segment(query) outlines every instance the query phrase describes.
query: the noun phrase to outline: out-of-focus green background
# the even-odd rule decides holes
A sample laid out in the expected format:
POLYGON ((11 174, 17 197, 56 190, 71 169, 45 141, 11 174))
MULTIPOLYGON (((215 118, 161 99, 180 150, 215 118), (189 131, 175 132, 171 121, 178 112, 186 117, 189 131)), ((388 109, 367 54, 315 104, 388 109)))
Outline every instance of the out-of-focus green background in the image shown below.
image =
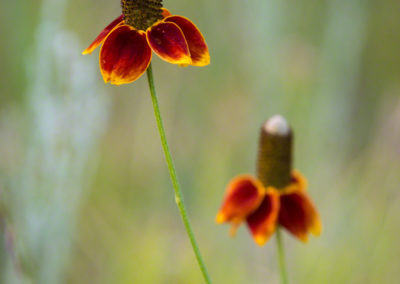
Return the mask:
MULTIPOLYGON (((291 283, 394 283, 399 279, 400 255, 399 235, 400 231, 400 2, 396 0, 322 0, 255 0, 251 1, 203 0, 165 0, 164 5, 174 13, 184 15, 196 23, 206 38, 211 54, 211 64, 204 68, 173 66, 153 56, 153 68, 165 125, 191 220, 210 273, 216 283, 279 283, 274 237, 265 247, 257 247, 243 226, 235 239, 228 238, 228 226, 217 226, 214 222, 226 185, 233 176, 242 173, 254 173, 259 128, 264 120, 278 112, 288 118, 295 131, 295 167, 304 173, 309 181, 309 191, 321 214, 324 230, 321 238, 311 238, 306 246, 285 233, 284 240, 291 283)), ((145 75, 133 84, 118 87, 104 84, 98 69, 98 50, 92 56, 81 56, 81 52, 120 11, 119 0, 18 0, 1 2, 0 18, 0 283, 204 283, 177 211, 157 131, 145 75)))

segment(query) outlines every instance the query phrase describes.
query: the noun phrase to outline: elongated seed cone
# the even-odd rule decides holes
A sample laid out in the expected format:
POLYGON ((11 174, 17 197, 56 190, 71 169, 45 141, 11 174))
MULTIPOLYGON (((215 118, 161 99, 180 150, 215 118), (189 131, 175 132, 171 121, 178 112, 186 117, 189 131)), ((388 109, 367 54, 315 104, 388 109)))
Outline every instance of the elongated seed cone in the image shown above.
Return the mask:
POLYGON ((278 189, 283 188, 290 183, 291 179, 292 163, 292 142, 293 138, 292 131, 286 120, 281 115, 277 115, 272 117, 263 124, 260 133, 259 147, 257 165, 257 175, 265 187, 272 186, 278 189))

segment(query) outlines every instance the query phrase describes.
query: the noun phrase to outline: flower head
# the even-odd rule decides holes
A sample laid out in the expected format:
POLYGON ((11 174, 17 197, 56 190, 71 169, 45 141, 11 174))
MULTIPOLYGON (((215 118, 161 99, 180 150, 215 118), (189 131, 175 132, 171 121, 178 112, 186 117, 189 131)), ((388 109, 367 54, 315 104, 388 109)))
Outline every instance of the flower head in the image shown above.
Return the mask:
POLYGON ((292 133, 286 121, 281 116, 274 116, 265 123, 261 130, 258 163, 257 178, 250 175, 242 175, 233 179, 227 188, 224 200, 216 218, 217 223, 227 222, 232 224, 231 236, 242 222, 246 222, 254 241, 261 246, 267 241, 274 232, 277 225, 282 226, 301 241, 306 242, 309 234, 320 235, 322 227, 318 213, 306 191, 306 179, 297 171, 291 169, 291 155, 292 133))
POLYGON ((187 18, 171 14, 167 9, 162 8, 161 0, 122 0, 121 4, 123 13, 108 25, 98 36, 88 48, 84 50, 82 54, 88 54, 102 44, 99 58, 100 68, 104 81, 117 85, 133 82, 145 72, 151 61, 153 51, 162 59, 168 62, 182 66, 204 66, 209 64, 210 58, 207 45, 199 29, 187 18))

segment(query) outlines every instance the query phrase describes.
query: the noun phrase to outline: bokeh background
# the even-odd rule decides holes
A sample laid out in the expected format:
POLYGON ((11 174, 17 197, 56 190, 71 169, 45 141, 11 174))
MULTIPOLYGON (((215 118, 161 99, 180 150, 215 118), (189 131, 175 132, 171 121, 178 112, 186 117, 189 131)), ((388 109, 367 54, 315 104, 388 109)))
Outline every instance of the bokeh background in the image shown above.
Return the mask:
MULTIPOLYGON (((194 21, 206 37, 210 49, 212 64, 205 68, 181 68, 165 63, 154 55, 153 66, 162 113, 190 217, 204 257, 215 283, 279 283, 274 237, 264 248, 256 246, 243 226, 235 239, 228 238, 228 226, 217 226, 214 222, 226 185, 233 176, 242 173, 254 173, 259 128, 264 120, 277 113, 287 116, 295 132, 295 166, 309 178, 309 190, 323 219, 324 231, 320 238, 311 238, 306 246, 285 233, 284 240, 291 283, 396 283, 399 277, 400 257, 399 235, 400 231, 400 2, 396 0, 301 0, 255 0, 251 1, 203 0, 192 1, 164 0, 164 5, 174 13, 185 15, 194 21)), ((0 235, 0 283, 204 283, 174 202, 173 193, 160 144, 145 76, 132 84, 118 87, 104 84, 98 69, 98 50, 92 56, 81 56, 81 52, 120 11, 119 0, 18 0, 2 2, 0 13, 0 235)))

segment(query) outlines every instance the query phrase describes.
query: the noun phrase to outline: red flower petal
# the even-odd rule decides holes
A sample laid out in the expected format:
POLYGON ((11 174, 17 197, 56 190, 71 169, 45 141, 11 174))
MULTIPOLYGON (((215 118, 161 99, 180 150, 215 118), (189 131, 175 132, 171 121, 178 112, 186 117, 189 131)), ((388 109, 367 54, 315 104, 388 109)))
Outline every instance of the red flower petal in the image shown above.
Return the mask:
POLYGON ((308 238, 308 233, 310 232, 315 235, 319 235, 322 229, 322 225, 317 211, 311 200, 306 193, 305 188, 306 181, 299 172, 294 172, 291 185, 281 194, 280 199, 281 208, 279 214, 279 223, 303 242, 307 242, 308 238))
POLYGON ((109 82, 116 85, 124 84, 132 82, 140 77, 146 70, 150 63, 152 54, 147 42, 145 34, 143 31, 138 31, 127 25, 121 25, 112 31, 106 39, 100 51, 100 67, 103 78, 106 83, 109 82))
POLYGON ((258 207, 263 199, 264 193, 264 188, 260 182, 255 178, 249 175, 243 175, 237 177, 231 181, 227 188, 223 203, 216 217, 216 223, 231 222, 235 229, 242 221, 258 207))
POLYGON ((176 24, 172 23, 159 22, 147 30, 147 40, 150 46, 154 52, 164 60, 170 63, 177 64, 190 64, 191 60, 188 45, 182 32, 176 24))
POLYGON ((247 224, 249 228, 255 242, 260 246, 266 243, 270 236, 274 233, 279 210, 279 194, 273 189, 269 189, 263 200, 258 208, 252 214, 247 217, 247 224))
POLYGON ((110 32, 116 27, 122 23, 123 23, 123 15, 121 15, 113 21, 105 28, 103 30, 92 43, 89 47, 82 52, 83 55, 88 54, 89 54, 101 44, 105 39, 110 32))
POLYGON ((165 22, 172 22, 178 25, 180 29, 181 29, 188 44, 191 57, 192 61, 191 65, 198 66, 204 66, 210 64, 210 57, 207 45, 203 36, 200 31, 196 26, 196 25, 186 18, 181 16, 171 16, 164 19, 165 22))

